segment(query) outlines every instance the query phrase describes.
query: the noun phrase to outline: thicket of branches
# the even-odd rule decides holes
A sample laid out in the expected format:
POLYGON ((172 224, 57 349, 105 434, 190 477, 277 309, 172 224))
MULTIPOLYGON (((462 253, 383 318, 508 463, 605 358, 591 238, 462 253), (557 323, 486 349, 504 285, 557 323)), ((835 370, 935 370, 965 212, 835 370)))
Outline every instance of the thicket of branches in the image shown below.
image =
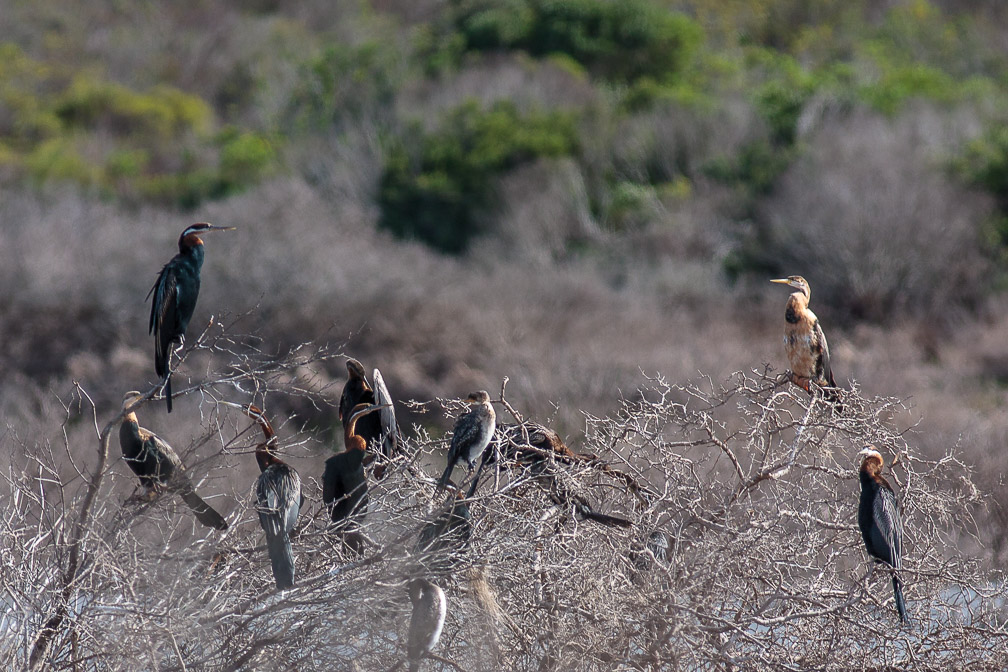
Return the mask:
MULTIPOLYGON (((315 370, 338 352, 307 343, 275 358, 249 348, 254 341, 215 325, 188 346, 182 371, 203 373, 175 386, 200 399, 201 436, 188 446, 176 446, 203 494, 228 488, 238 503, 225 534, 207 530, 170 494, 146 505, 125 502, 133 478, 120 458, 117 435, 121 412, 95 407, 82 387, 63 402, 66 418, 56 441, 9 434, 16 451, 0 484, 5 513, 0 524, 0 658, 8 667, 85 670, 391 669, 403 660, 410 608, 405 585, 409 576, 427 570, 448 595, 448 615, 442 640, 422 669, 604 670, 867 669, 1003 669, 1008 662, 1008 587, 982 560, 982 536, 970 515, 983 501, 955 447, 935 461, 915 452, 911 433, 893 421, 903 405, 892 398, 864 398, 857 389, 845 392, 842 412, 763 371, 737 373, 723 383, 703 378, 681 385, 653 376, 608 417, 588 417, 586 444, 568 451, 531 421, 542 409, 514 409, 506 400, 506 380, 497 396, 499 422, 511 425, 497 435, 498 460, 486 469, 471 506, 473 528, 469 544, 433 561, 416 553, 418 532, 447 509, 449 497, 436 498, 428 461, 442 462, 446 439, 405 427, 401 451, 371 485, 371 508, 358 524, 367 541, 363 553, 352 552, 329 526, 315 473, 303 473, 307 500, 294 544, 298 584, 290 591, 275 592, 251 486, 228 478, 261 440, 253 423, 224 401, 275 407, 284 394, 319 404, 334 404, 339 391, 318 386, 315 370), (904 580, 912 624, 898 625, 888 572, 869 566, 855 522, 858 491, 855 455, 868 442, 880 448, 903 500, 906 532, 904 580), (668 539, 667 554, 646 543, 657 530, 668 539), (589 518, 595 512, 614 516, 608 523, 589 518)), ((307 454, 313 436, 276 417, 282 455, 307 454)), ((435 399, 416 408, 457 413, 462 403, 435 399)))

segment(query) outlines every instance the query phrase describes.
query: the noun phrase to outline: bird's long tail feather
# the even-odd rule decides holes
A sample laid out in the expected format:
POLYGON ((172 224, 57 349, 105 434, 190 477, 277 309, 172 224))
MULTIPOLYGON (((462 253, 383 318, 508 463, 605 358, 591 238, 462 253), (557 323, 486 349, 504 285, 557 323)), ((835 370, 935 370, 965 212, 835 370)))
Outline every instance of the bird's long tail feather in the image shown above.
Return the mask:
POLYGON ((169 373, 166 378, 164 390, 165 398, 166 398, 167 412, 171 413, 173 407, 172 404, 171 376, 169 373))
POLYGON ((442 492, 446 487, 450 479, 455 463, 450 460, 444 472, 438 482, 435 493, 438 494, 442 492))
POLYGON ((294 583, 294 561, 292 548, 288 535, 279 529, 279 521, 277 521, 277 530, 266 530, 267 548, 271 563, 272 571, 278 589, 282 590, 292 587, 294 583))
POLYGON ((900 618, 903 623, 908 623, 909 621, 907 614, 905 602, 902 590, 902 583, 898 575, 894 574, 892 581, 894 592, 894 596, 897 610, 899 614, 900 618))
POLYGON ((221 514, 214 509, 195 493, 196 492, 191 490, 182 493, 182 500, 192 509, 197 519, 204 525, 219 530, 224 530, 228 528, 228 524, 221 514))

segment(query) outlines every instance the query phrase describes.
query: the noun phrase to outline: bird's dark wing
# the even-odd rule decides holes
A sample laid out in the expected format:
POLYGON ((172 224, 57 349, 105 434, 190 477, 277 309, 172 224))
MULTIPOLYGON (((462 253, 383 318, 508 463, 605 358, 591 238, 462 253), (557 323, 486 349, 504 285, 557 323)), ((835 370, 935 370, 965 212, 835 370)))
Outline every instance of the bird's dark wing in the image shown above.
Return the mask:
POLYGON ((828 344, 824 332, 818 319, 817 318, 813 326, 815 340, 818 342, 822 359, 823 367, 824 377, 831 387, 836 387, 831 368, 830 356, 828 344))
POLYGON ((173 324, 176 311, 178 298, 177 275, 170 261, 161 271, 147 296, 153 295, 149 328, 149 333, 155 334, 155 365, 157 375, 164 376, 167 372, 167 361, 171 340, 176 330, 173 324))
POLYGON ((376 367, 373 372, 374 390, 375 403, 389 405, 378 410, 381 427, 381 438, 380 442, 381 450, 386 456, 394 455, 398 441, 398 430, 392 398, 386 386, 381 373, 376 367))
POLYGON ((294 582, 294 561, 289 535, 296 522, 300 508, 301 484, 297 472, 285 464, 271 466, 259 476, 256 489, 257 505, 260 522, 265 534, 273 573, 277 587, 283 589, 291 587, 294 582))
POLYGON ((153 433, 149 433, 145 438, 145 449, 150 451, 157 464, 158 478, 163 481, 166 479, 171 478, 177 473, 181 474, 184 469, 181 460, 178 455, 169 444, 153 433))
POLYGON ((345 487, 342 481, 339 454, 326 459, 325 467, 322 479, 323 495, 323 501, 326 505, 330 505, 346 495, 345 487))
POLYGON ((903 528, 899 506, 895 494, 890 488, 884 485, 879 488, 873 503, 873 516, 876 528, 880 537, 878 545, 888 550, 890 558, 884 558, 896 569, 900 569, 902 565, 902 554, 901 550, 903 528))
POLYGON ((480 432, 480 418, 476 409, 468 412, 459 419, 455 426, 449 451, 449 460, 468 459, 468 448, 478 440, 480 432))

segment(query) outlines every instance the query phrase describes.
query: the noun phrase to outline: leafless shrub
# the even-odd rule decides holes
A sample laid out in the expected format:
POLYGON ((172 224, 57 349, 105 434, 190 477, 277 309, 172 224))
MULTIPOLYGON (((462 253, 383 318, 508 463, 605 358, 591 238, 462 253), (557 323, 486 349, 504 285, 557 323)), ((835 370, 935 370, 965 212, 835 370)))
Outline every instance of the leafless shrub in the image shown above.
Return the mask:
MULTIPOLYGON (((430 669, 950 669, 1003 667, 1007 639, 1004 580, 961 550, 979 539, 970 511, 980 497, 961 458, 952 449, 938 459, 924 459, 892 420, 903 408, 897 399, 863 397, 856 388, 845 393, 843 416, 823 401, 757 373, 737 373, 721 384, 702 378, 681 386, 652 377, 610 417, 588 417, 586 443, 576 454, 513 427, 497 441, 498 456, 469 506, 474 520, 471 539, 437 577, 450 598, 448 621, 430 669), (891 459, 890 474, 903 494, 907 543, 904 576, 913 624, 899 628, 885 570, 869 569, 854 521, 858 488, 854 456, 864 443, 876 443, 891 459), (670 540, 664 559, 644 543, 658 529, 670 540), (585 518, 588 509, 633 522, 629 528, 585 518)), ((269 410, 272 401, 290 394, 319 405, 336 396, 316 371, 334 353, 307 343, 280 357, 267 356, 214 324, 188 347, 185 367, 205 370, 183 392, 199 400, 202 433, 184 453, 193 475, 232 489, 231 528, 223 535, 196 529, 189 515, 168 496, 143 506, 122 503, 121 465, 113 438, 122 415, 95 410, 82 388, 68 401, 58 442, 7 436, 20 453, 0 482, 7 508, 0 530, 2 584, 0 654, 10 667, 25 666, 32 657, 48 669, 389 669, 403 660, 409 608, 405 580, 420 570, 415 542, 422 527, 445 509, 422 465, 427 453, 443 451, 445 443, 416 428, 371 491, 371 508, 359 524, 367 546, 361 555, 346 549, 319 505, 315 473, 302 467, 308 498, 296 538, 297 586, 275 593, 248 483, 233 478, 259 439, 249 420, 222 401, 255 401, 269 410)), ((282 455, 310 452, 311 438, 288 426, 280 428, 282 455)), ((524 422, 502 391, 500 401, 515 423, 524 422)), ((455 413, 459 403, 437 400, 455 413)))

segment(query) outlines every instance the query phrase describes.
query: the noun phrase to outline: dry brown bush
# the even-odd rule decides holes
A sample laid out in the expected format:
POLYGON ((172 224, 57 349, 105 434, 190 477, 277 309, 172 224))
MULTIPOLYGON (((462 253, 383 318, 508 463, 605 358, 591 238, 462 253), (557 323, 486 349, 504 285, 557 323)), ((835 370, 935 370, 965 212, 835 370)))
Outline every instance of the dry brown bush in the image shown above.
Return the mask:
POLYGON ((882 321, 900 315, 940 317, 963 307, 976 308, 990 287, 986 272, 990 265, 979 225, 990 212, 989 200, 956 184, 944 171, 948 149, 972 122, 968 117, 935 114, 926 109, 912 110, 893 120, 863 111, 854 111, 825 125, 809 139, 806 153, 780 178, 772 196, 759 205, 760 248, 770 266, 809 277, 816 302, 830 306, 836 314, 882 321))
MULTIPOLYGON (((983 497, 956 451, 927 459, 905 439, 907 428, 892 421, 904 411, 898 400, 845 393, 843 416, 824 402, 757 372, 673 385, 659 377, 648 379, 608 417, 588 417, 583 458, 548 453, 536 459, 514 432, 471 503, 474 527, 471 544, 456 555, 451 573, 435 576, 449 597, 449 617, 435 658, 424 669, 994 669, 1008 662, 1004 580, 964 549, 981 543, 970 511, 983 497), (901 491, 907 529, 904 580, 913 623, 899 627, 885 570, 870 570, 854 523, 858 489, 855 455, 864 443, 876 443, 890 459, 889 473, 901 491), (581 517, 585 506, 633 521, 629 529, 605 525, 581 517), (657 529, 671 541, 665 560, 644 549, 644 541, 657 529)), ((444 508, 422 463, 445 443, 414 428, 383 480, 372 484, 371 508, 360 529, 371 542, 362 556, 350 555, 327 526, 313 478, 321 469, 321 459, 308 466, 314 440, 280 417, 281 453, 297 458, 309 496, 295 544, 297 587, 275 594, 250 492, 253 478, 235 479, 259 438, 248 420, 221 401, 261 403, 269 412, 290 395, 318 405, 335 396, 322 369, 334 352, 307 343, 279 358, 256 351, 215 323, 187 346, 186 367, 202 371, 183 390, 200 428, 182 453, 203 490, 235 500, 227 534, 207 533, 169 496, 145 507, 122 503, 132 479, 118 457, 115 436, 121 414, 94 409, 82 387, 65 401, 62 426, 39 436, 5 435, 13 456, 0 483, 4 501, 0 653, 11 668, 24 666, 34 646, 47 669, 389 669, 402 659, 409 612, 404 579, 417 571, 416 532, 444 508)), ((520 421, 501 388, 501 421, 520 421)), ((458 402, 436 400, 456 413, 458 402)))

